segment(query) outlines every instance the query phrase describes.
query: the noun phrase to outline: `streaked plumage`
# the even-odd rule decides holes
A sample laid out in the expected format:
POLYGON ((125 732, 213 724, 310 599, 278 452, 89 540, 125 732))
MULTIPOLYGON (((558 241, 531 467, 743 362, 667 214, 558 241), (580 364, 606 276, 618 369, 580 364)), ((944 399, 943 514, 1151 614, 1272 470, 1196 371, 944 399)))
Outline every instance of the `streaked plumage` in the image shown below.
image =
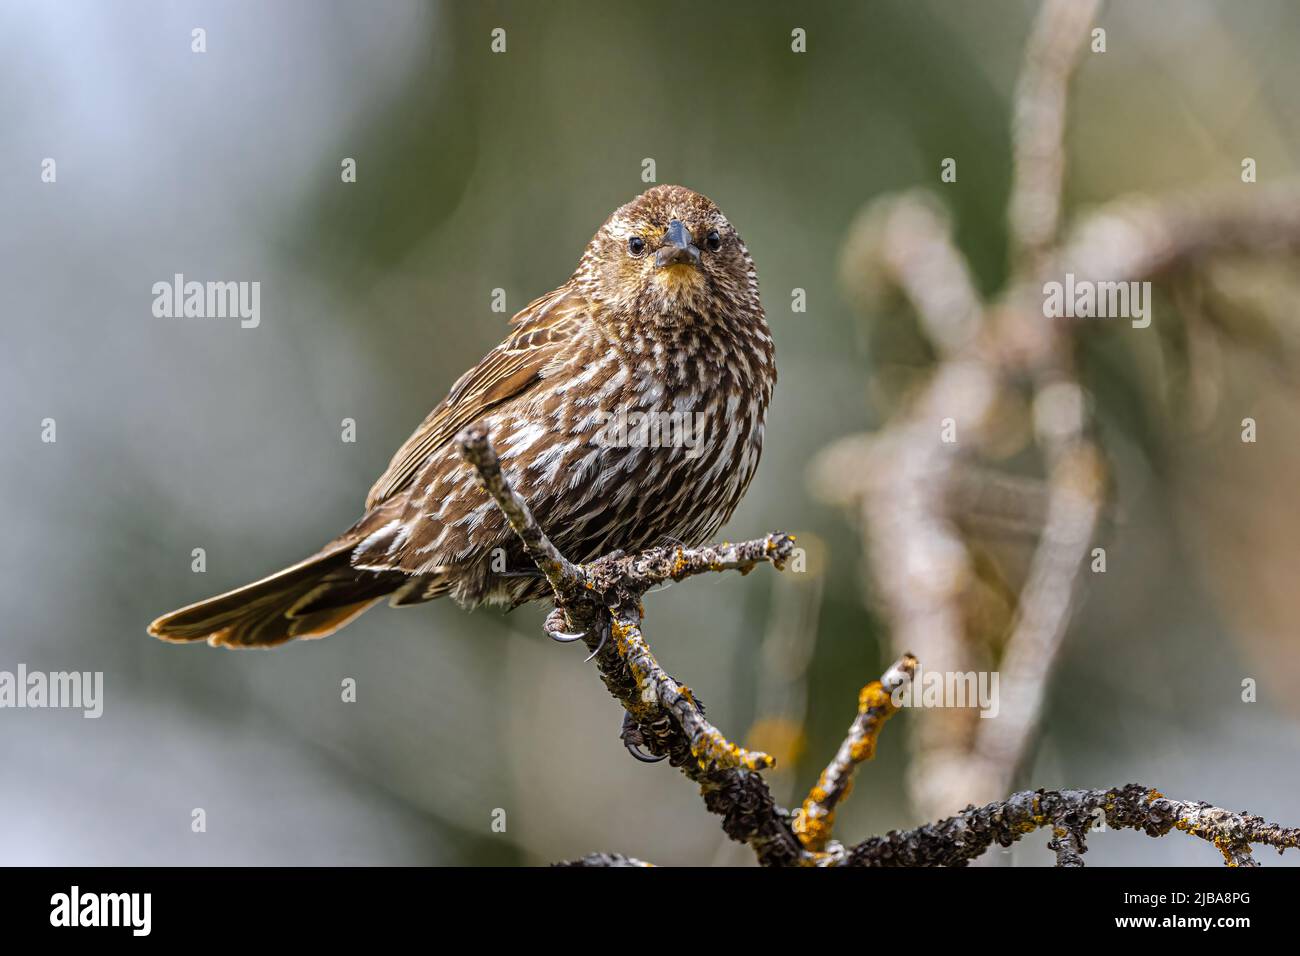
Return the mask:
POLYGON ((149 630, 163 639, 262 647, 331 633, 386 595, 398 607, 449 595, 461 604, 516 603, 547 596, 544 581, 499 572, 531 569, 519 544, 454 447, 458 431, 476 421, 484 420, 507 476, 559 548, 573 561, 587 561, 615 549, 633 551, 668 541, 704 544, 731 515, 754 475, 762 447, 765 414, 777 374, 751 257, 738 235, 711 201, 681 186, 658 186, 617 210, 596 233, 570 280, 516 314, 509 337, 462 377, 402 447, 368 493, 365 516, 316 555, 265 580, 163 616, 149 630), (609 443, 606 416, 635 412, 700 413, 703 430, 698 454, 681 447, 630 447, 609 443), (638 255, 628 249, 638 238, 644 246, 638 255))

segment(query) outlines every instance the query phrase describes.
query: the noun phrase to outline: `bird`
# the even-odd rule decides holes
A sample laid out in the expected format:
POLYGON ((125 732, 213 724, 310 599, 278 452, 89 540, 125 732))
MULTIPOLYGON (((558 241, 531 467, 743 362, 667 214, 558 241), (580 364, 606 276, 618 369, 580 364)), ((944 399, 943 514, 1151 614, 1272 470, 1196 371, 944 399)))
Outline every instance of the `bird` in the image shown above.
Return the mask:
POLYGON ((569 560, 582 564, 612 552, 631 553, 670 543, 689 547, 706 543, 731 516, 755 475, 762 450, 766 415, 776 381, 774 344, 761 302, 755 267, 746 245, 716 203, 684 186, 656 185, 614 211, 595 233, 569 279, 513 315, 507 337, 462 376, 395 454, 367 495, 362 518, 311 556, 260 580, 163 615, 149 624, 148 633, 167 641, 239 648, 274 647, 298 638, 325 638, 386 597, 397 608, 448 596, 463 607, 522 604, 551 597, 549 589, 460 451, 455 436, 471 424, 485 429, 510 484, 524 498, 541 527, 569 560))

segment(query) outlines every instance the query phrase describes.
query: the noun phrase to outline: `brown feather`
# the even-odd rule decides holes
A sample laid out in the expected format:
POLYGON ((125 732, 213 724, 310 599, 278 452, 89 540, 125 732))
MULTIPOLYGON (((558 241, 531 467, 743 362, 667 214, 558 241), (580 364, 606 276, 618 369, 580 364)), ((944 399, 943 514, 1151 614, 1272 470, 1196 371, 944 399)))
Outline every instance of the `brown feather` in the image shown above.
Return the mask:
POLYGON ((511 605, 547 596, 546 582, 517 573, 531 567, 520 545, 455 449, 453 438, 470 423, 483 422, 509 479, 559 548, 573 561, 587 561, 614 549, 633 551, 671 540, 690 545, 706 542, 729 517, 755 474, 762 447, 765 414, 776 380, 773 347, 761 306, 753 263, 735 230, 711 201, 679 186, 657 186, 614 212, 593 238, 572 277, 558 289, 530 303, 513 318, 509 336, 456 382, 450 392, 399 449, 366 498, 366 512, 355 525, 308 560, 253 584, 162 616, 149 629, 163 639, 240 646, 272 646, 296 637, 319 637, 337 630, 385 595, 398 607, 449 595, 466 607, 492 601, 511 605), (637 415, 675 415, 697 427, 696 444, 610 441, 609 420, 637 415), (689 264, 660 266, 654 251, 667 243, 672 220, 679 242, 684 231, 698 255, 689 264), (645 255, 630 251, 634 235, 645 255))
POLYGON ((395 454, 388 467, 371 488, 365 506, 370 509, 388 499, 406 485, 433 452, 444 446, 460 431, 502 402, 521 393, 539 381, 546 364, 554 358, 576 326, 575 313, 581 313, 582 301, 569 287, 563 287, 527 305, 511 322, 517 330, 455 383, 446 399, 435 408, 395 454))

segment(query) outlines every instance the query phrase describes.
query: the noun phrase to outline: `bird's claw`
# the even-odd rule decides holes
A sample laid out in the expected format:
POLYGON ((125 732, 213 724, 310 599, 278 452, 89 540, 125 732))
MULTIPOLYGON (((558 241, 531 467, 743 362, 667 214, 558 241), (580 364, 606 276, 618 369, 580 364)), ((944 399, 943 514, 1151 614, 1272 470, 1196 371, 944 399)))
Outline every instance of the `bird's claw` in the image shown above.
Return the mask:
POLYGON ((640 747, 645 741, 639 725, 632 718, 631 713, 624 713, 620 737, 627 751, 637 760, 644 763, 658 763, 665 759, 667 755, 654 755, 645 753, 640 747))
POLYGON ((610 635, 612 626, 608 614, 602 617, 600 636, 599 642, 594 650, 586 657, 584 662, 590 662, 598 655, 605 645, 610 635))
POLYGON ((634 758, 640 762, 653 764, 663 761, 667 755, 650 755, 643 752, 636 745, 625 743, 625 747, 634 758))
POLYGON ((559 643, 571 643, 582 639, 586 636, 585 632, 568 632, 562 629, 569 625, 563 610, 556 607, 548 616, 543 628, 551 639, 559 643))
MULTIPOLYGON (((566 614, 561 608, 554 608, 548 616, 544 626, 545 633, 554 641, 561 643, 570 643, 586 639, 587 631, 570 632, 563 629, 569 625, 566 614)), ((584 660, 588 662, 595 658, 605 646, 611 634, 611 624, 608 616, 603 616, 600 626, 600 638, 596 647, 584 660)))

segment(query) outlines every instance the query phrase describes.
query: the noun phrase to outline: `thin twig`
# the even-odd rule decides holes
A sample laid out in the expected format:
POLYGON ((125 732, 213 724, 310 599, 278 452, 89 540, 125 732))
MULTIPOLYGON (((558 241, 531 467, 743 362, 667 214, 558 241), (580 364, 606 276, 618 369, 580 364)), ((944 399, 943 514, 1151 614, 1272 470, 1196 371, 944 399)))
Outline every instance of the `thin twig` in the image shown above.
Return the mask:
MULTIPOLYGON (((690 689, 669 676, 655 659, 641 633, 639 609, 623 605, 616 613, 612 628, 616 651, 638 683, 639 697, 627 710, 638 724, 653 722, 661 709, 671 714, 679 731, 687 738, 690 752, 701 770, 741 768, 752 771, 769 768, 775 762, 768 754, 748 750, 730 742, 706 720, 690 689)), ((666 752, 651 745, 653 753, 666 752)))
POLYGON ((486 429, 480 424, 474 424, 462 432, 458 440, 464 457, 475 469, 481 483, 500 509, 536 566, 544 573, 556 594, 571 599, 585 583, 581 571, 563 556, 544 533, 525 502, 515 494, 505 477, 498 457, 490 442, 486 429))
POLYGON ((794 830, 808 851, 819 852, 826 850, 832 834, 836 807, 851 791, 853 773, 860 764, 873 758, 878 737, 885 723, 899 709, 893 698, 894 692, 906 686, 914 677, 918 663, 914 655, 906 654, 891 666, 880 679, 863 687, 860 693, 858 712, 835 756, 822 773, 795 817, 794 830))

